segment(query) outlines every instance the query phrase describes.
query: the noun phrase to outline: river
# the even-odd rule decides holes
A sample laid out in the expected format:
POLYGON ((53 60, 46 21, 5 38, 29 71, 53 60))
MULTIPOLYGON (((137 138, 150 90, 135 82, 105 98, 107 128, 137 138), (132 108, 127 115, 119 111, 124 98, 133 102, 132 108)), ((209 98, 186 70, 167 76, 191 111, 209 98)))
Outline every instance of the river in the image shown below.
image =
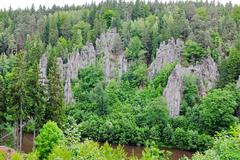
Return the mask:
MULTIPOLYGON (((142 151, 144 150, 144 147, 140 147, 131 145, 124 145, 123 147, 128 156, 134 155, 138 157, 139 159, 142 155, 142 151)), ((186 156, 190 158, 192 157, 193 152, 180 150, 178 149, 169 149, 163 148, 163 150, 166 150, 172 152, 171 160, 178 160, 185 155, 186 156)), ((25 134, 23 138, 23 151, 26 153, 28 153, 32 151, 33 143, 33 135, 31 134, 25 134)), ((113 148, 117 146, 118 145, 113 145, 112 144, 113 148)))

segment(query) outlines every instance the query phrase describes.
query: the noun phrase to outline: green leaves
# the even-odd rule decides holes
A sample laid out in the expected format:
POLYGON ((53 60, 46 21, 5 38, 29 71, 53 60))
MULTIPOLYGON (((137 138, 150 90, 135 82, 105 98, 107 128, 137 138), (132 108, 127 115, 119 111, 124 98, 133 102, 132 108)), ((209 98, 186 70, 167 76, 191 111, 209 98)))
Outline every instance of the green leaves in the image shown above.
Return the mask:
POLYGON ((193 115, 195 120, 196 118, 196 125, 199 126, 200 130, 205 133, 212 134, 212 135, 217 131, 221 131, 222 129, 226 129, 235 122, 237 121, 237 119, 234 115, 235 110, 237 106, 236 98, 234 95, 234 93, 228 90, 220 89, 216 89, 211 92, 209 92, 207 96, 204 97, 200 105, 195 107, 197 115, 193 115))
POLYGON ((143 49, 143 45, 139 37, 137 36, 131 38, 129 43, 126 49, 126 53, 127 57, 128 60, 132 61, 136 60, 135 61, 139 59, 143 59, 143 58, 145 51, 143 49))
POLYGON ((197 43, 193 41, 189 40, 188 40, 185 45, 185 47, 184 47, 182 56, 184 60, 188 63, 194 63, 201 60, 203 58, 207 56, 207 53, 204 48, 203 48, 197 43))
POLYGON ((63 143, 64 137, 63 133, 58 127, 56 123, 52 121, 48 121, 43 127, 40 131, 40 133, 36 138, 35 142, 36 148, 36 150, 39 154, 39 158, 40 160, 45 159, 47 158, 49 154, 55 146, 60 144, 63 143))

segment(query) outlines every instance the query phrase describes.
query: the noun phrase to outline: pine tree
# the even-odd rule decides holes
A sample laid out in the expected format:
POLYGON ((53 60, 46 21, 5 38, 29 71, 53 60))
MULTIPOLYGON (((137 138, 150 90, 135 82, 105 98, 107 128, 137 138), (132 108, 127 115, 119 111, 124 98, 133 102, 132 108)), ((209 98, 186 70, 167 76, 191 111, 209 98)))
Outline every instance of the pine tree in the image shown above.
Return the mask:
POLYGON ((27 75, 27 86, 28 84, 27 93, 28 97, 29 95, 29 99, 30 105, 29 103, 28 109, 29 115, 33 118, 34 124, 34 139, 35 137, 35 132, 39 130, 41 128, 45 121, 44 120, 45 111, 46 105, 46 101, 47 97, 46 92, 43 91, 47 88, 41 84, 39 80, 39 72, 38 63, 36 63, 28 70, 27 75))
POLYGON ((27 89, 26 78, 26 63, 24 60, 24 53, 19 53, 17 56, 17 62, 16 67, 11 74, 9 78, 10 82, 9 84, 10 84, 8 89, 9 101, 10 102, 8 107, 9 107, 10 112, 14 118, 16 126, 16 148, 21 151, 22 149, 22 136, 23 122, 27 117, 26 118, 27 112, 27 108, 29 100, 29 96, 28 98, 26 87, 27 89))
POLYGON ((58 123, 59 125, 62 120, 63 120, 64 110, 64 97, 62 84, 60 80, 60 74, 55 59, 53 65, 51 68, 49 72, 48 79, 49 79, 48 90, 48 98, 47 102, 45 119, 48 120, 52 120, 58 123))

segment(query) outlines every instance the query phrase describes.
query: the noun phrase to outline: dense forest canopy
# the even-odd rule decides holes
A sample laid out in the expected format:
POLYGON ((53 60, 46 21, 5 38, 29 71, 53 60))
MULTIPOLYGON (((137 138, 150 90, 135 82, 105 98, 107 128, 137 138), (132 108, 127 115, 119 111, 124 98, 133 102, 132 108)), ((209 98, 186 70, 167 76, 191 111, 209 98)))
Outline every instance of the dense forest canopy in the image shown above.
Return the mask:
MULTIPOLYGON (((122 148, 114 149, 107 143, 102 146, 96 142, 108 142, 112 144, 128 144, 146 147, 142 155, 141 160, 169 159, 169 155, 159 151, 158 147, 167 147, 200 152, 193 156, 192 160, 225 160, 240 159, 239 119, 240 113, 240 6, 229 3, 225 5, 214 1, 198 2, 187 1, 163 3, 158 1, 152 2, 146 2, 139 0, 127 2, 120 0, 108 0, 97 4, 93 3, 80 6, 69 6, 59 7, 55 5, 50 9, 40 5, 39 9, 32 8, 12 10, 0 10, 0 138, 0 144, 9 146, 18 151, 11 155, 13 159, 41 160, 46 159, 62 159, 66 160, 77 159, 108 160, 129 159, 137 159, 137 157, 127 157, 122 148), (34 148, 32 153, 27 154, 19 153, 22 151, 23 137, 27 133, 33 134, 34 140, 34 148)), ((0 157, 10 156, 0 149, 0 157)))

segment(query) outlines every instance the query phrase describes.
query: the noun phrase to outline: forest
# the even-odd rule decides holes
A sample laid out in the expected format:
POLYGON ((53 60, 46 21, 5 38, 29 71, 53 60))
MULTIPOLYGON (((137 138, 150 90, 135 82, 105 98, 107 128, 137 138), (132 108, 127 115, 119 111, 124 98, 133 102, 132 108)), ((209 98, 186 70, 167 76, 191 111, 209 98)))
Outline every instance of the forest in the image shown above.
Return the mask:
POLYGON ((55 5, 50 8, 43 6, 14 10, 10 8, 0 10, 0 160, 129 160, 171 160, 171 153, 160 149, 165 148, 172 148, 193 152, 192 157, 183 156, 180 160, 240 160, 240 6, 230 2, 224 5, 213 1, 185 1, 164 3, 156 1, 152 2, 146 2, 139 0, 126 2, 122 0, 107 0, 98 4, 94 3, 78 6, 73 5, 61 7, 55 5), (23 136, 30 133, 33 137, 33 145, 32 152, 26 154, 23 149, 23 136), (140 157, 134 155, 128 156, 124 150, 123 145, 131 145, 144 148, 140 157), (113 143, 119 147, 112 147, 113 143))

